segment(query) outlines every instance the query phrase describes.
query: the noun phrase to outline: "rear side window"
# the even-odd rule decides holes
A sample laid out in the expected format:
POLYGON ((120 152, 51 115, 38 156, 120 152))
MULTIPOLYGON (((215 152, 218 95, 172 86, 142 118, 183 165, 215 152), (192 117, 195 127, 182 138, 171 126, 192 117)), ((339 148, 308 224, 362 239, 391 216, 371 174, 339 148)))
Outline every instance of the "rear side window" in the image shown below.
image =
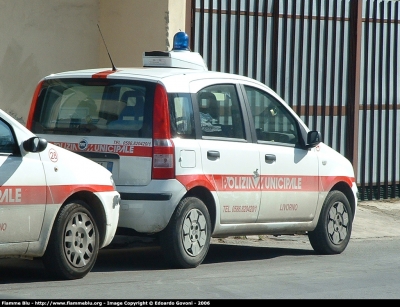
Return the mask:
POLYGON ((94 79, 59 79, 45 81, 38 100, 33 120, 32 129, 35 133, 91 135, 102 136, 137 137, 152 137, 152 112, 155 84, 148 82, 139 82, 122 80, 94 79))
POLYGON ((171 132, 173 137, 190 138, 195 138, 195 131, 193 110, 191 96, 187 93, 170 93, 168 95, 170 116, 171 126, 171 132))

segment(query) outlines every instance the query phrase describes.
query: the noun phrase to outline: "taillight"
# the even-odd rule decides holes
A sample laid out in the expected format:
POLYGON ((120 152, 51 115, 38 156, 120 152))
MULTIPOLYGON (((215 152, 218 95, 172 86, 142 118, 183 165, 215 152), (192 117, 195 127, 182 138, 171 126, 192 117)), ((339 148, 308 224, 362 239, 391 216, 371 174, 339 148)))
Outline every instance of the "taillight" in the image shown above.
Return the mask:
POLYGON ((171 139, 169 110, 168 105, 168 99, 166 91, 162 85, 158 84, 156 87, 155 92, 153 112, 153 140, 152 173, 152 179, 171 179, 175 177, 174 152, 174 146, 171 139))
POLYGON ((32 130, 33 120, 33 118, 35 111, 40 91, 42 89, 43 81, 39 82, 35 90, 32 100, 29 113, 28 112, 28 116, 26 126, 29 130, 32 130))

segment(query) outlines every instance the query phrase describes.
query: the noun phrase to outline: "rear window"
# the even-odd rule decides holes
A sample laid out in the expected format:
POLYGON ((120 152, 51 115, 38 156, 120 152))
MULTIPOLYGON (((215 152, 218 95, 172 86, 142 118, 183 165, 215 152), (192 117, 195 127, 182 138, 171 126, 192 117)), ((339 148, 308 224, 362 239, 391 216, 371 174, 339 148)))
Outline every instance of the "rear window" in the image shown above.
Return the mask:
POLYGON ((110 136, 131 137, 144 137, 148 138, 152 136, 152 108, 154 97, 155 83, 137 81, 100 79, 58 79, 48 80, 44 82, 37 102, 32 124, 32 131, 36 133, 50 134, 110 136))

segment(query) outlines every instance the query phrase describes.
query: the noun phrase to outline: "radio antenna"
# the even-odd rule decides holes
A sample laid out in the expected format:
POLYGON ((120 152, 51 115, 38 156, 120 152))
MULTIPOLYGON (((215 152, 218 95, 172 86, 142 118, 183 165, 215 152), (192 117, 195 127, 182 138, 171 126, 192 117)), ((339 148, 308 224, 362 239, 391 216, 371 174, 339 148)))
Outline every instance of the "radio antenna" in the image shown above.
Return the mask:
POLYGON ((117 70, 112 60, 111 56, 109 52, 105 41, 100 28, 99 24, 97 24, 98 28, 104 44, 110 60, 112 65, 112 71, 116 71, 117 70))

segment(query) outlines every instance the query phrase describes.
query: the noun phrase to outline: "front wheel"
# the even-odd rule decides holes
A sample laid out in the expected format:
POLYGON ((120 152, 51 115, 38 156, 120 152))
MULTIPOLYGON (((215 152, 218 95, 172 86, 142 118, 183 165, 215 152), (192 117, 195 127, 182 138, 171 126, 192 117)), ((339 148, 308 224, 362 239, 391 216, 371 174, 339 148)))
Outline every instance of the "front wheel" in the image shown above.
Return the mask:
POLYGON ((86 204, 79 201, 74 201, 62 207, 54 223, 47 248, 43 257, 43 262, 46 268, 54 277, 64 279, 76 279, 81 278, 88 274, 94 266, 99 250, 99 232, 95 221, 86 204))
POLYGON ((176 209, 167 227, 160 233, 160 244, 164 255, 167 261, 172 267, 181 268, 194 268, 201 264, 206 256, 209 248, 211 237, 211 223, 209 214, 206 206, 200 199, 193 197, 188 197, 181 200, 176 209))
POLYGON ((345 195, 339 191, 332 191, 327 196, 322 207, 317 227, 312 231, 308 233, 309 240, 314 250, 320 254, 338 254, 344 251, 348 244, 350 239, 352 229, 353 215, 349 202, 345 195))

